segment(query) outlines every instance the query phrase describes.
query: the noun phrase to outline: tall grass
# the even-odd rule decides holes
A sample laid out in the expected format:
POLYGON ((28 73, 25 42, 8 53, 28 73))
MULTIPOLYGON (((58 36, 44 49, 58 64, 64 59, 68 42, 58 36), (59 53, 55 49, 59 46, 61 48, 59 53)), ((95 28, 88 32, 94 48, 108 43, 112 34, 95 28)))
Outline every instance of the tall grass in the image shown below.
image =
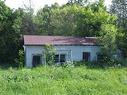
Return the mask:
POLYGON ((0 70, 0 95, 127 95, 127 69, 125 68, 114 69, 116 68, 108 69, 89 69, 85 67, 81 66, 82 67, 70 67, 66 68, 60 67, 40 67, 32 69, 28 69, 16 70, 12 69, 6 70, 0 70))

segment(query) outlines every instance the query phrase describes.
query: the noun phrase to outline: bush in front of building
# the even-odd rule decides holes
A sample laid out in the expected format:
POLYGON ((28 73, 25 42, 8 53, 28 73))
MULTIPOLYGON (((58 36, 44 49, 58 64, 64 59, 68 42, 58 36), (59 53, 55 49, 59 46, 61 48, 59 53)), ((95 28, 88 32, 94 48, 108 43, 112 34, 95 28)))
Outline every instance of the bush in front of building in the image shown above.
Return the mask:
POLYGON ((25 59, 24 61, 25 57, 24 52, 23 50, 19 50, 18 54, 18 58, 16 59, 15 60, 16 65, 17 64, 19 68, 23 68, 25 63, 25 59))
POLYGON ((45 59, 45 64, 48 65, 54 65, 55 61, 54 59, 55 55, 55 47, 54 49, 53 45, 50 45, 48 44, 44 46, 45 52, 44 51, 45 59))

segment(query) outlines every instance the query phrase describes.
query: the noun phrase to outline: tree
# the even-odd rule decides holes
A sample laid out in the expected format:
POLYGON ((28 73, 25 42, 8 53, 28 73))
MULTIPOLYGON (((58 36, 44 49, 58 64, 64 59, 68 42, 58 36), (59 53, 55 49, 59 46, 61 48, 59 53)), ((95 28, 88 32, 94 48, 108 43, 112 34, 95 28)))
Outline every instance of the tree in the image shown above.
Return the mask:
POLYGON ((86 4, 87 2, 88 4, 88 0, 68 0, 68 4, 77 4, 82 6, 86 4))
POLYGON ((110 57, 111 59, 112 57, 112 55, 116 54, 117 48, 116 43, 116 39, 117 35, 116 37, 117 33, 117 29, 115 25, 111 24, 105 24, 101 26, 101 30, 102 28, 101 32, 102 30, 101 35, 99 39, 101 43, 102 47, 102 53, 103 53, 110 57))
POLYGON ((127 10, 126 12, 127 8, 127 0, 112 0, 112 4, 110 10, 111 13, 116 15, 118 17, 117 22, 116 24, 120 27, 122 27, 127 30, 127 19, 126 21, 127 15, 127 10))
POLYGON ((18 53, 19 45, 19 41, 20 35, 18 27, 19 23, 17 20, 18 18, 18 14, 14 12, 8 7, 5 5, 4 1, 2 1, 0 0, 0 25, 1 26, 0 29, 0 63, 5 63, 6 61, 6 63, 10 62, 11 63, 15 61, 13 60, 17 57, 18 53))
MULTIPOLYGON (((47 5, 46 4, 44 8, 39 10, 37 14, 36 19, 40 29, 39 30, 40 33, 49 35, 53 35, 52 31, 53 27, 51 24, 51 17, 52 13, 51 8, 47 5)), ((54 6, 53 7, 54 9, 54 6)))
POLYGON ((22 35, 27 34, 39 34, 36 32, 38 28, 37 27, 37 26, 34 22, 34 9, 32 8, 32 4, 31 0, 29 0, 29 5, 25 5, 24 3, 24 8, 20 8, 15 11, 19 12, 20 16, 21 20, 20 18, 21 24, 21 30, 20 28, 21 32, 22 35))
POLYGON ((78 15, 76 31, 76 35, 86 37, 86 36, 89 37, 93 36, 98 37, 103 36, 100 34, 104 31, 102 31, 102 26, 108 24, 112 24, 112 26, 115 22, 116 17, 112 15, 109 14, 106 9, 103 3, 104 3, 103 0, 99 0, 101 1, 92 4, 80 9, 77 15, 78 15))
POLYGON ((76 15, 77 11, 78 13, 79 6, 75 5, 71 6, 65 6, 60 8, 56 10, 57 9, 53 10, 52 11, 51 24, 53 27, 52 32, 53 30, 53 35, 57 35, 70 36, 74 36, 75 35, 74 31, 75 33, 76 23, 77 18, 76 15))
POLYGON ((123 53, 124 57, 127 57, 127 18, 126 20, 127 16, 127 0, 112 0, 112 4, 110 10, 111 13, 116 15, 118 18, 116 21, 116 24, 119 29, 118 32, 119 30, 117 37, 117 43, 118 47, 123 53))
POLYGON ((28 35, 33 34, 39 34, 35 31, 37 30, 37 25, 34 23, 33 18, 33 14, 32 16, 30 12, 27 12, 23 11, 23 14, 21 18, 22 19, 21 32, 24 36, 24 34, 30 34, 28 35))

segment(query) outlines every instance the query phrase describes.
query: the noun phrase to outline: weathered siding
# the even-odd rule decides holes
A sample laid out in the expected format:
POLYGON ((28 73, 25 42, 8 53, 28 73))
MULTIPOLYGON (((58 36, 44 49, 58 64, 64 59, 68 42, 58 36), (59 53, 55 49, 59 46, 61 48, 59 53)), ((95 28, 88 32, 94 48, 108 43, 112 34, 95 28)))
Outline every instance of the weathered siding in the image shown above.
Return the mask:
MULTIPOLYGON (((67 60, 78 61, 82 61, 82 53, 85 52, 90 52, 91 54, 90 62, 91 61, 93 61, 97 59, 97 55, 96 55, 98 51, 99 53, 99 46, 55 46, 56 50, 56 53, 63 53, 67 54, 66 58, 67 60)), ((42 56, 44 51, 43 46, 25 46, 25 50, 26 60, 26 66, 28 67, 32 67, 32 59, 33 55, 38 54, 42 54, 42 56)), ((44 63, 43 61, 42 63, 44 63)))

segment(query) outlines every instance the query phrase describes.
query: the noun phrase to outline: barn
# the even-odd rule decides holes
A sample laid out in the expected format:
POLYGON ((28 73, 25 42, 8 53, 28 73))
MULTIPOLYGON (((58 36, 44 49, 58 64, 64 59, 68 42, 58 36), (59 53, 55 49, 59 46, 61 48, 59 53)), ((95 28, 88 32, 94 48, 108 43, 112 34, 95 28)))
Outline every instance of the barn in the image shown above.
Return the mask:
POLYGON ((24 45, 25 59, 25 63, 26 67, 31 67, 36 66, 41 64, 45 64, 45 59, 44 55, 45 50, 44 47, 46 44, 50 44, 54 46, 55 50, 56 50, 55 59, 56 64, 59 64, 68 61, 96 61, 97 59, 97 54, 98 54, 100 50, 100 46, 98 45, 97 44, 97 38, 95 37, 85 37, 81 38, 77 37, 55 36, 49 36, 31 35, 24 35, 24 45))

